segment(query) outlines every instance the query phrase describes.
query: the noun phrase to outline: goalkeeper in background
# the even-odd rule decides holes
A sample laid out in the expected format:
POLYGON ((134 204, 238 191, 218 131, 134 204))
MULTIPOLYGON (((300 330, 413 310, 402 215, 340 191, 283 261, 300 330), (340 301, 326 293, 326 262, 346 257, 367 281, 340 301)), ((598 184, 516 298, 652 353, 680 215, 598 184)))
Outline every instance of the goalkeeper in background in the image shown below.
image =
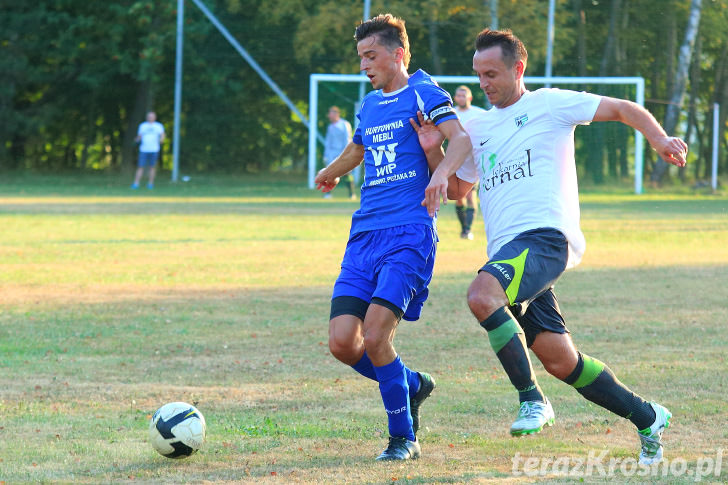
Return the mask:
MULTIPOLYGON (((346 120, 341 118, 338 106, 331 106, 328 111, 327 116, 330 123, 327 128, 325 139, 325 144, 323 157, 324 165, 327 166, 337 158, 343 151, 351 140, 352 136, 352 129, 350 123, 346 120)), ((356 198, 354 191, 354 182, 352 174, 348 173, 341 178, 346 182, 349 193, 349 198, 354 201, 356 198)), ((331 192, 324 193, 324 198, 331 198, 331 192)))

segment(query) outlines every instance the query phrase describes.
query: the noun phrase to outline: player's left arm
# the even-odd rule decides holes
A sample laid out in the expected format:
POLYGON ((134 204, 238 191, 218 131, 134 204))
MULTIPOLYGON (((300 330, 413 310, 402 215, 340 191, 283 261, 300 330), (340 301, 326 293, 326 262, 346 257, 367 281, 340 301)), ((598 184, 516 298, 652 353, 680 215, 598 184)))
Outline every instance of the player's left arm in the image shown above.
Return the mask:
POLYGON ((448 199, 448 179, 454 174, 472 152, 472 145, 470 139, 457 118, 453 118, 444 121, 436 126, 448 141, 448 147, 443 159, 437 165, 432 175, 429 183, 425 191, 425 196, 422 205, 427 207, 428 212, 432 217, 439 210, 441 198, 444 205, 448 199))
POLYGON ((641 106, 631 101, 603 96, 592 121, 619 121, 641 132, 661 158, 667 162, 680 167, 685 166, 688 146, 681 138, 668 136, 664 130, 651 113, 641 106))

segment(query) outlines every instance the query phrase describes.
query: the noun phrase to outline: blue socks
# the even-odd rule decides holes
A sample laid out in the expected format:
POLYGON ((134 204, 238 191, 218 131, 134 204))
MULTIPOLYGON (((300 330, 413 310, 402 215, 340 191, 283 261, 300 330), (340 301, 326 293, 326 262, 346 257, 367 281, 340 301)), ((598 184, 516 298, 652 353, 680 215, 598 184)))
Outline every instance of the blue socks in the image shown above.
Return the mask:
POLYGON ((363 376, 373 380, 377 381, 376 373, 375 372, 374 367, 366 352, 365 351, 362 357, 355 365, 351 366, 354 370, 363 376))
POLYGON ((373 367, 379 386, 381 395, 388 418, 390 437, 404 437, 411 441, 415 441, 409 404, 409 389, 406 368, 398 355, 394 361, 389 364, 379 367, 373 367))
MULTIPOLYGON (((363 376, 375 381, 378 381, 374 366, 373 365, 366 352, 365 351, 359 362, 352 366, 354 370, 363 376)), ((409 389, 414 394, 419 390, 420 382, 419 374, 405 367, 405 371, 409 389)))

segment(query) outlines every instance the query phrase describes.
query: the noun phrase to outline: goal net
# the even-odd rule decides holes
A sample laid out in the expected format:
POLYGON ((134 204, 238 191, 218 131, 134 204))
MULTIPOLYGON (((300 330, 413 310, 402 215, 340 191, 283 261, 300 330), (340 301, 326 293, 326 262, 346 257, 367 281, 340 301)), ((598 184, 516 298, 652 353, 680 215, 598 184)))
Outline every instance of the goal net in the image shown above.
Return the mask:
MULTIPOLYGON (((585 179, 598 183, 608 180, 634 179, 634 193, 641 194, 643 189, 644 139, 640 133, 620 123, 596 123, 586 127, 579 127, 575 133, 575 147, 579 180, 585 179)), ((323 74, 311 74, 310 79, 309 104, 308 170, 308 188, 314 188, 313 180, 317 172, 322 166, 322 146, 316 143, 325 132, 328 121, 326 115, 329 107, 333 105, 340 107, 342 116, 355 127, 357 111, 362 95, 371 90, 370 82, 365 75, 323 74)), ((640 77, 527 77, 523 78, 528 89, 534 90, 547 86, 587 92, 635 101, 639 105, 644 106, 644 79, 640 77)), ((473 105, 489 108, 476 76, 434 76, 438 83, 452 95, 459 85, 469 86, 473 94, 473 105)))

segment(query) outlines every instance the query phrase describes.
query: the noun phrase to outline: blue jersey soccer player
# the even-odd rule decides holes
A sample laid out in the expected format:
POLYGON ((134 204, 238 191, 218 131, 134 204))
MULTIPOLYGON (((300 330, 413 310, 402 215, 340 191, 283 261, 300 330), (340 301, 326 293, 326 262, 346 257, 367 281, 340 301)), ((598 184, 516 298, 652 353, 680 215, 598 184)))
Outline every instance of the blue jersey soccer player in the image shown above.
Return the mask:
MULTIPOLYGON (((527 90, 523 79, 528 54, 520 40, 510 32, 485 29, 477 36, 473 65, 481 86, 493 108, 464 124, 473 145, 473 154, 450 180, 449 197, 459 199, 479 181, 479 196, 486 229, 488 261, 479 271, 468 291, 468 306, 487 333, 491 345, 519 395, 520 408, 518 417, 511 427, 511 435, 535 434, 555 421, 552 406, 539 387, 526 348, 531 348, 549 373, 573 387, 586 399, 632 422, 637 428, 641 442, 640 463, 648 465, 662 459, 663 448, 660 439, 671 418, 670 412, 660 404, 645 401, 620 382, 606 364, 577 350, 565 325, 553 287, 565 269, 578 263, 585 249, 585 240, 579 226, 579 208, 573 134, 576 126, 594 121, 619 121, 643 133, 651 145, 663 159, 677 166, 684 166, 687 146, 683 140, 668 136, 651 114, 633 102, 587 93, 556 89, 527 90)), ((433 128, 425 123, 418 133, 429 156, 441 156, 440 139, 434 138, 431 151, 424 130, 433 128)))
POLYGON ((416 436, 419 426, 419 407, 434 389, 434 382, 429 374, 413 372, 404 365, 393 347, 394 331, 400 319, 417 320, 427 295, 433 268, 437 239, 434 220, 441 198, 446 199, 448 178, 462 164, 472 147, 453 110, 450 96, 421 70, 410 76, 407 71, 410 54, 404 21, 387 14, 365 21, 357 27, 355 37, 362 70, 366 72, 375 90, 364 98, 359 115, 360 122, 352 141, 332 164, 320 171, 315 180, 319 189, 325 192, 332 190, 340 177, 365 161, 365 179, 361 193, 361 207, 353 215, 349 240, 332 297, 329 330, 329 349, 335 357, 361 374, 378 382, 389 425, 390 443, 377 460, 401 460, 419 458, 420 446, 416 436), (429 167, 412 122, 419 111, 432 120, 449 140, 448 155, 436 166, 429 167))

